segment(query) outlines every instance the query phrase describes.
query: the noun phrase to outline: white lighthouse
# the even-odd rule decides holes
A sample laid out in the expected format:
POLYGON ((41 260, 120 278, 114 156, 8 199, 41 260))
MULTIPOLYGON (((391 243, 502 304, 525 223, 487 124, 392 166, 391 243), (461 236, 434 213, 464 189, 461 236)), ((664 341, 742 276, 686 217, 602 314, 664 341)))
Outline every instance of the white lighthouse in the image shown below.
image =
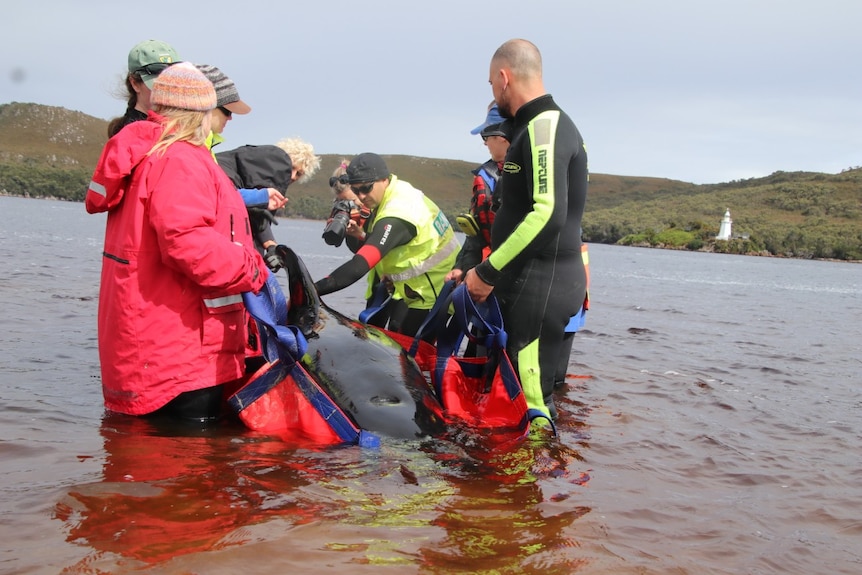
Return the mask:
POLYGON ((730 240, 732 235, 731 227, 732 225, 732 220, 730 214, 729 207, 720 223, 720 229, 718 235, 716 236, 716 240, 730 240))

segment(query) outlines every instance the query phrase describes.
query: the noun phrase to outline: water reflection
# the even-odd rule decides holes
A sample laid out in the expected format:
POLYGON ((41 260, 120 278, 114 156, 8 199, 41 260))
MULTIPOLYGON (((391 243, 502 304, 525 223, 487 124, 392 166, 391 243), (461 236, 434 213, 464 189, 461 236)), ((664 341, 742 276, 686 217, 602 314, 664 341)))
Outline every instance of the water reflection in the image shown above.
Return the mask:
POLYGON ((232 441, 226 428, 200 430, 178 429, 155 424, 150 420, 110 414, 103 419, 100 430, 104 443, 105 456, 102 482, 74 486, 56 507, 55 517, 65 523, 68 530, 68 541, 86 545, 100 553, 113 553, 145 563, 159 563, 177 555, 212 550, 243 543, 243 539, 229 536, 238 529, 278 515, 291 515, 294 524, 310 520, 317 514, 313 508, 296 506, 285 489, 306 484, 314 478, 302 464, 302 458, 284 458, 284 444, 273 440, 232 441))
POLYGON ((563 569, 569 574, 585 563, 577 551, 579 546, 569 529, 573 522, 590 512, 590 508, 576 503, 575 486, 585 484, 589 479, 588 474, 576 470, 582 459, 578 451, 549 437, 546 431, 535 430, 526 441, 502 449, 488 450, 483 438, 460 439, 461 456, 447 455, 439 449, 444 444, 437 444, 435 456, 440 462, 446 479, 455 494, 436 508, 438 514, 433 523, 445 530, 446 538, 422 550, 422 563, 436 573, 464 572, 479 573, 521 573, 563 569))
POLYGON ((579 560, 569 526, 590 509, 577 503, 576 489, 587 481, 579 451, 541 433, 506 449, 492 448, 481 438, 462 434, 453 440, 387 442, 378 450, 349 447, 320 450, 297 449, 279 439, 251 433, 232 425, 206 430, 171 429, 140 418, 106 414, 100 427, 105 449, 101 481, 73 486, 55 507, 54 517, 63 522, 69 542, 88 549, 88 555, 65 572, 86 572, 96 564, 107 573, 112 565, 138 569, 177 567, 178 561, 197 566, 228 561, 258 548, 272 555, 272 545, 290 545, 292 566, 312 569, 321 560, 364 565, 409 565, 423 572, 444 573, 456 568, 472 572, 514 572, 523 564, 577 567, 579 560))

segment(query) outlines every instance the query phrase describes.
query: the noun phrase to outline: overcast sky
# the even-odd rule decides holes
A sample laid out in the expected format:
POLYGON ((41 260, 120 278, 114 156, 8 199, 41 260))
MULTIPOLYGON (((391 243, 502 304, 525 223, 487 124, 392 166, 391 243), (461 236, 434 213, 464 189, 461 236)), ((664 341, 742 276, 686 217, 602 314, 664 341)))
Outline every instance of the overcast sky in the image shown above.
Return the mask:
POLYGON ((592 173, 664 177, 699 183, 715 183, 798 170, 833 173, 862 164, 862 0, 606 0, 388 1, 175 1, 160 5, 99 0, 25 0, 4 4, 0 47, 0 102, 31 102, 68 108, 106 119, 124 112, 121 83, 130 47, 152 37, 172 44, 184 60, 218 66, 236 82, 241 98, 254 109, 248 116, 235 116, 226 129, 223 149, 298 136, 311 142, 318 153, 351 155, 365 151, 455 159, 479 163, 488 158, 481 139, 468 131, 481 122, 492 95, 487 81, 490 56, 501 43, 516 36, 533 41, 543 54, 545 87, 581 129, 588 148, 592 173))

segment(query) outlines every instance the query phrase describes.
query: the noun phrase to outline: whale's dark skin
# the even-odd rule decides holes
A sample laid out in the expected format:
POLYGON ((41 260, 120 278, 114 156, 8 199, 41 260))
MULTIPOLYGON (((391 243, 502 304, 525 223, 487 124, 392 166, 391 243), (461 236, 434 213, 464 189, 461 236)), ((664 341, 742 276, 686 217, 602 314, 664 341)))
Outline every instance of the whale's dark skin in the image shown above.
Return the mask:
POLYGON ((301 259, 287 246, 278 246, 277 251, 288 274, 289 294, 288 324, 298 326, 309 344, 301 363, 318 384, 360 428, 388 437, 406 439, 440 435, 446 430, 440 415, 442 410, 430 383, 401 346, 380 329, 362 324, 326 306, 317 293, 312 279, 301 259))

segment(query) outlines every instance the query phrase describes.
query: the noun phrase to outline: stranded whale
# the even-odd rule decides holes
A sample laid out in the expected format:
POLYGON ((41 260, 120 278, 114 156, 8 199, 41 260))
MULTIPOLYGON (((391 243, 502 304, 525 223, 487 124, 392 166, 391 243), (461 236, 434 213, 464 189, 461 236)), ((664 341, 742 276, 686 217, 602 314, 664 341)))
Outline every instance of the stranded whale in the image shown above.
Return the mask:
MULTIPOLYGON (((359 429, 387 437, 409 439, 442 434, 445 430, 441 407, 430 383, 414 361, 397 342, 380 329, 363 324, 340 313, 324 304, 317 293, 312 278, 300 257, 291 249, 282 245, 277 248, 288 277, 286 321, 279 329, 290 328, 297 339, 306 345, 304 351, 295 347, 291 353, 296 361, 296 369, 287 364, 275 372, 274 378, 284 378, 291 369, 301 385, 318 387, 330 399, 359 429), (313 382, 300 381, 308 375, 313 382)), ((317 408, 320 402, 311 399, 309 407, 317 408)), ((323 410, 323 419, 330 420, 330 415, 323 410)), ((250 401, 247 396, 242 401, 243 406, 250 401)))

